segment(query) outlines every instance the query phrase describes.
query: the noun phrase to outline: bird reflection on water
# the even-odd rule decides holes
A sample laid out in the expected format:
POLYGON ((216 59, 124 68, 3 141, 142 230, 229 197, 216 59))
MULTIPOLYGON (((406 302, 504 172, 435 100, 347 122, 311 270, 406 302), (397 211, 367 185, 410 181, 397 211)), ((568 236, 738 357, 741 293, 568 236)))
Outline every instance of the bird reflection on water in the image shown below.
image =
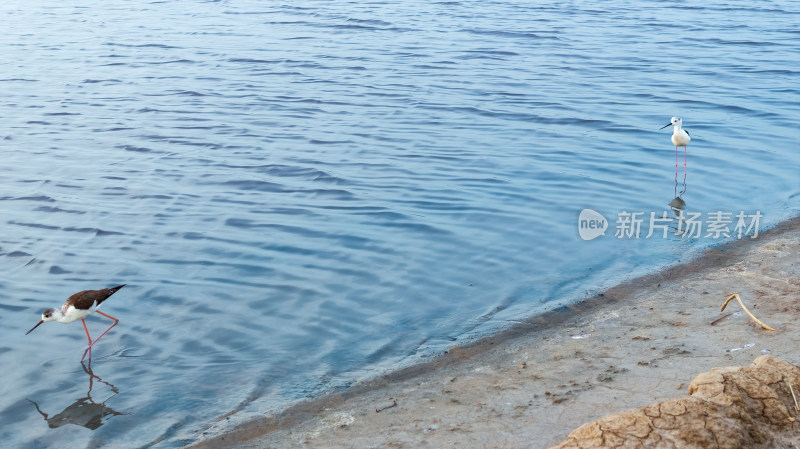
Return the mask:
POLYGON ((91 430, 95 430, 101 426, 112 416, 116 416, 125 414, 114 410, 104 404, 110 399, 119 393, 118 389, 112 384, 103 380, 98 376, 94 374, 91 368, 91 358, 88 365, 82 361, 81 365, 84 371, 89 377, 89 388, 86 396, 78 399, 59 413, 49 418, 49 414, 43 412, 35 401, 28 399, 35 407, 45 420, 50 428, 58 428, 68 424, 73 424, 87 428, 91 430), (94 385, 94 379, 108 386, 113 394, 100 403, 94 401, 91 394, 94 385))
POLYGON ((676 178, 675 185, 675 196, 668 204, 668 205, 677 217, 681 217, 682 211, 684 211, 686 207, 686 203, 682 197, 686 190, 686 182, 684 179, 683 188, 679 194, 677 191, 677 187, 678 183, 676 178))

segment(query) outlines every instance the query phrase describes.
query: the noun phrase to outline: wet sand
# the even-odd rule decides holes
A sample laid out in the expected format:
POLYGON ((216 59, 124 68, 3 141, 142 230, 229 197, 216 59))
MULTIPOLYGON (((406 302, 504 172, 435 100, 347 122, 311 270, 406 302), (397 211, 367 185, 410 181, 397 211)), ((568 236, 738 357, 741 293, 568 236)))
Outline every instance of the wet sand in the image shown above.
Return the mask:
POLYGON ((261 417, 235 427, 228 425, 227 415, 214 424, 194 448, 263 448, 267 447, 350 448, 443 448, 544 448, 557 444, 580 425, 612 413, 686 395, 689 383, 699 374, 714 367, 750 364, 757 357, 767 353, 800 365, 800 218, 795 218, 760 236, 711 249, 695 260, 621 284, 576 305, 533 317, 502 333, 450 351, 425 364, 413 366, 356 385, 343 392, 296 405, 278 415, 261 417), (726 297, 737 292, 753 314, 778 331, 772 333, 757 326, 733 300, 723 314, 719 310, 726 297))

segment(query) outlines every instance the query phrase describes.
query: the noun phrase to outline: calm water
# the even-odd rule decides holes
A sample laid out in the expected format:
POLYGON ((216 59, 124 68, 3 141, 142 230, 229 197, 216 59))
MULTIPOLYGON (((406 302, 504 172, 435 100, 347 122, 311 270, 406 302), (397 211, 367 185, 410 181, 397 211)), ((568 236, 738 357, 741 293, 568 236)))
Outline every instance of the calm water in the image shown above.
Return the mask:
MULTIPOLYGON (((0 440, 10 447, 177 447, 191 441, 222 415, 235 409, 234 420, 270 411, 400 365, 413 362, 547 308, 582 298, 591 291, 683 259, 720 239, 614 238, 614 222, 621 211, 663 212, 674 195, 674 154, 669 129, 657 130, 677 114, 691 132, 685 200, 690 211, 762 212, 761 228, 800 213, 800 31, 798 2, 704 2, 704 6, 652 1, 569 2, 531 1, 276 2, 179 0, 155 3, 87 0, 82 2, 7 1, 0 4, 3 58, 0 75, 1 188, 0 365, 0 440), (122 322, 96 346, 91 375, 78 364, 86 342, 80 324, 48 323, 25 337, 44 308, 59 305, 70 293, 127 283, 103 308, 122 322), (577 216, 584 207, 599 211, 613 222, 605 237, 583 242, 577 234, 577 216)), ((102 332, 109 320, 89 318, 92 333, 102 332)))

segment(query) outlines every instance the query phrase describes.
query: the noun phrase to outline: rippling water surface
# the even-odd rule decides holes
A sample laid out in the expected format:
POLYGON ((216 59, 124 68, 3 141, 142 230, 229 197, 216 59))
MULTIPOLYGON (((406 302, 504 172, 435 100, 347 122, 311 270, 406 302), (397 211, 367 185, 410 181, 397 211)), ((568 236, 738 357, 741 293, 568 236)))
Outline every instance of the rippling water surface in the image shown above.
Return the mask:
MULTIPOLYGON (((721 239, 615 239, 613 225, 619 211, 663 212, 674 195, 674 154, 669 130, 657 130, 677 114, 691 133, 685 201, 692 211, 762 212, 762 228, 799 213, 800 8, 796 2, 653 2, 450 1, 322 2, 193 1, 143 2, 86 0, 81 2, 6 1, 1 4, 3 63, 0 67, 0 135, 3 166, 0 231, 0 318, 1 328, 0 439, 10 447, 177 447, 191 441, 229 411, 233 420, 271 411, 399 365, 412 362, 546 308, 581 299, 591 291, 678 261, 721 239), (128 283, 103 308, 122 322, 97 345, 90 372, 78 364, 86 341, 80 324, 48 323, 25 337, 43 308, 59 305, 70 293, 128 283), (577 216, 584 207, 603 213, 613 223, 604 237, 585 242, 578 237, 577 216)), ((102 332, 108 320, 90 317, 91 332, 102 332)))

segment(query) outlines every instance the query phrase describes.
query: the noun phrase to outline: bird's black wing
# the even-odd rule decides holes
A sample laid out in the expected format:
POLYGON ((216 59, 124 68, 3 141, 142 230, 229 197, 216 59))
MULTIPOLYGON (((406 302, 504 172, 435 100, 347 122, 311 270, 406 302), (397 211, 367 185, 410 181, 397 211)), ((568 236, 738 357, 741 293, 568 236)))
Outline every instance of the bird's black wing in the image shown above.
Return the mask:
POLYGON ((90 309, 94 305, 100 305, 105 300, 121 288, 125 286, 123 285, 117 287, 98 290, 88 290, 79 292, 73 295, 67 300, 67 304, 73 304, 77 309, 86 310, 90 309))

